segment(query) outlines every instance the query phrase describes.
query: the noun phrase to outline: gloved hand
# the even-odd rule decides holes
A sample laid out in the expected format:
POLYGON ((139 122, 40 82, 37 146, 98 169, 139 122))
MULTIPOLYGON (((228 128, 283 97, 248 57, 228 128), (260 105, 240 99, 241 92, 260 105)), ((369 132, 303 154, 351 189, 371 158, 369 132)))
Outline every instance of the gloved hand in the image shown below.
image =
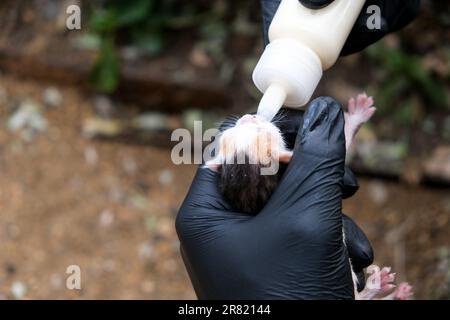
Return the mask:
MULTIPOLYGON (((343 217, 341 213, 345 154, 344 119, 340 104, 331 98, 322 97, 312 101, 299 125, 294 148, 294 155, 283 176, 278 187, 263 210, 256 216, 235 212, 220 193, 218 187, 219 173, 203 167, 199 168, 189 191, 179 211, 176 221, 176 227, 181 245, 181 253, 198 298, 203 299, 352 299, 354 295, 348 255, 353 254, 352 258, 360 269, 369 265, 373 259, 371 247, 363 233, 349 218, 343 217), (342 230, 343 226, 346 230, 347 249, 343 242, 342 230)), ((285 123, 287 131, 296 125, 285 123)))
MULTIPOLYGON (((358 52, 370 45, 376 42, 389 33, 394 32, 404 27, 414 19, 418 13, 420 5, 420 0, 367 0, 342 50, 341 55, 346 55, 358 52), (367 19, 372 14, 367 14, 367 8, 371 5, 376 5, 380 7, 381 11, 381 29, 369 30, 367 27, 367 19)), ((266 45, 268 44, 268 30, 271 22, 281 0, 261 0, 263 19, 264 40, 266 45)), ((306 6, 310 8, 320 8, 332 2, 332 0, 298 0, 306 6)))

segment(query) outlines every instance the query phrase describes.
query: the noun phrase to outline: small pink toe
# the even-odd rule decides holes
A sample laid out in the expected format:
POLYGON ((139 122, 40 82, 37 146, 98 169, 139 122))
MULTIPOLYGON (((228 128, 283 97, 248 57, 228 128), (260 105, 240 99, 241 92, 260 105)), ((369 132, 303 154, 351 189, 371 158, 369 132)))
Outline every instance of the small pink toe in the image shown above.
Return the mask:
POLYGON ((405 282, 400 284, 395 292, 395 299, 400 300, 407 300, 411 298, 413 294, 412 287, 407 283, 405 282))

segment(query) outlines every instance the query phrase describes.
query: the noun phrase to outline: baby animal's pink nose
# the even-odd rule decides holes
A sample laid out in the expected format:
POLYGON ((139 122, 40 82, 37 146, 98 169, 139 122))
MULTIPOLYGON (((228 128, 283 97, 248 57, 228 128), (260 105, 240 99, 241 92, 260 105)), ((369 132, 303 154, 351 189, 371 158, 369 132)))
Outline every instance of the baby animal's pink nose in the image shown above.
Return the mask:
POLYGON ((247 123, 257 123, 257 119, 255 115, 254 115, 246 114, 248 115, 245 115, 240 119, 240 123, 244 124, 247 123))

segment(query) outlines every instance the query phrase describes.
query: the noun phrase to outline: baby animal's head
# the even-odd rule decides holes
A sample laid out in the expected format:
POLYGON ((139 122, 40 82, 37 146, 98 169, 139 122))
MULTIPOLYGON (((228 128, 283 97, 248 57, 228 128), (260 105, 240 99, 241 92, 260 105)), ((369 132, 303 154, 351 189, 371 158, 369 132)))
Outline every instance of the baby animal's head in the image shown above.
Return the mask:
POLYGON ((287 150, 285 142, 279 129, 271 122, 257 115, 246 114, 235 122, 233 126, 224 130, 218 138, 219 139, 216 157, 205 164, 214 169, 216 169, 225 164, 251 164, 267 166, 273 161, 285 163, 289 161, 292 156, 292 152, 287 150))
POLYGON ((215 158, 207 162, 206 166, 221 173, 221 178, 219 187, 224 196, 241 212, 256 214, 263 208, 278 184, 279 177, 277 173, 279 163, 288 163, 292 156, 292 152, 287 149, 280 130, 272 123, 257 115, 247 114, 240 118, 230 127, 223 131, 219 137, 215 158), (277 167, 277 171, 265 170, 273 167, 277 167))

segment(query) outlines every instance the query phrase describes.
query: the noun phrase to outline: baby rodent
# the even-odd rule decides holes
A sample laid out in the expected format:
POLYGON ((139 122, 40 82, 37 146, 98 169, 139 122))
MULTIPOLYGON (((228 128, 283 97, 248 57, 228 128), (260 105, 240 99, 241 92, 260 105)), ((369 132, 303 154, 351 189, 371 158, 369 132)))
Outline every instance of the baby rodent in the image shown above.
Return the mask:
MULTIPOLYGON (((251 214, 257 214, 265 205, 276 188, 284 170, 284 164, 289 162, 293 154, 287 147, 281 132, 276 125, 276 119, 272 123, 257 115, 248 114, 238 119, 228 119, 221 128, 223 130, 219 138, 219 147, 216 157, 212 160, 207 162, 206 166, 213 170, 219 171, 220 175, 219 188, 226 199, 240 212, 251 214), (261 170, 267 167, 272 161, 282 164, 276 174, 268 175, 261 174, 261 170)), ((412 287, 407 283, 401 283, 392 293, 388 294, 394 287, 395 274, 391 273, 391 267, 380 268, 373 266, 373 271, 361 292, 357 291, 358 278, 351 268, 355 292, 355 300, 370 300, 379 298, 387 300, 402 300, 409 299, 412 294, 412 287), (370 284, 376 280, 380 285, 375 287, 370 284)), ((364 94, 360 94, 356 99, 350 98, 348 106, 348 112, 344 113, 345 121, 344 130, 347 150, 349 148, 354 137, 362 124, 368 121, 376 110, 373 106, 373 99, 364 94)))
POLYGON ((278 163, 288 163, 293 153, 287 149, 281 133, 274 123, 268 121, 256 115, 245 115, 239 119, 230 119, 222 128, 222 133, 219 138, 218 155, 206 165, 220 172, 220 178, 219 189, 225 197, 238 211, 250 214, 257 214, 264 206, 277 186, 284 168, 283 166, 274 174, 261 174, 261 169, 269 167, 271 161, 274 160, 278 163))
MULTIPOLYGON (((207 167, 220 172, 219 188, 226 199, 240 212, 251 214, 257 214, 264 206, 277 186, 286 165, 292 157, 292 151, 288 150, 280 130, 276 125, 278 118, 269 121, 257 115, 247 114, 238 119, 232 118, 225 121, 221 128, 221 134, 218 138, 218 151, 214 159, 206 163, 207 167), (274 163, 280 164, 275 174, 261 174, 262 170, 274 163)), ((344 129, 347 149, 349 148, 353 138, 362 124, 368 121, 376 110, 373 106, 373 99, 364 94, 360 94, 356 99, 350 98, 348 105, 348 110, 345 114, 345 125, 344 129)))

